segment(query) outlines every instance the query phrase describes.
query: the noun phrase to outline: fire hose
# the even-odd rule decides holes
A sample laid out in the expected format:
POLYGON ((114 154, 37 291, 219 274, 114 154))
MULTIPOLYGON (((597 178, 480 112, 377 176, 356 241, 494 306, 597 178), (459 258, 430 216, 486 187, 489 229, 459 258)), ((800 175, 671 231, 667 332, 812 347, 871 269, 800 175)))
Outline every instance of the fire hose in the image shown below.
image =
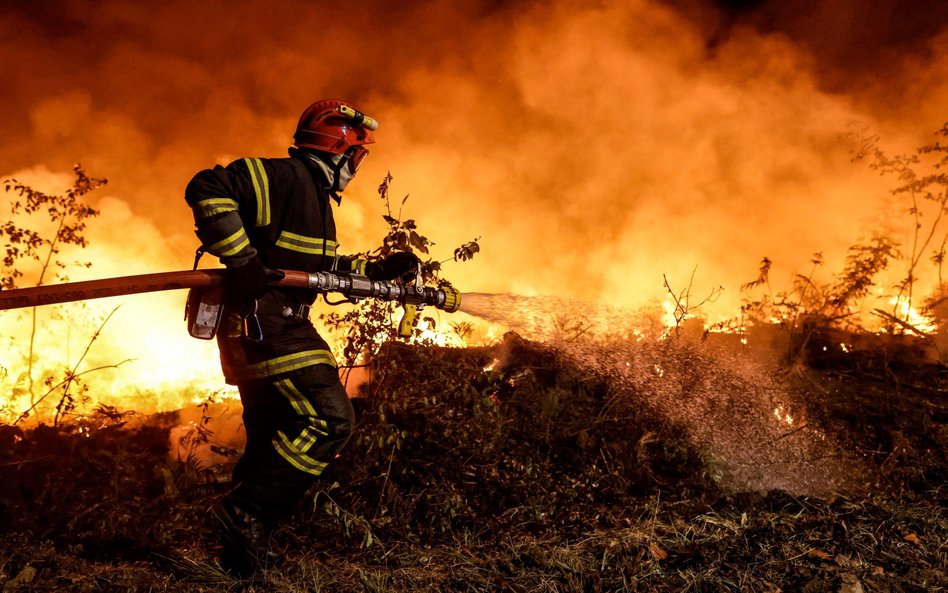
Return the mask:
MULTIPOLYGON (((103 279, 15 289, 0 291, 0 310, 12 309, 141 293, 219 286, 222 282, 225 270, 221 269, 206 270, 202 269, 117 277, 103 279)), ((309 289, 323 294, 339 293, 353 303, 367 298, 397 302, 405 306, 406 312, 399 327, 399 334, 407 337, 415 323, 417 311, 426 306, 432 306, 450 313, 460 309, 461 294, 452 287, 436 288, 422 285, 418 274, 413 282, 406 284, 371 279, 363 275, 283 270, 285 277, 271 285, 309 289)))

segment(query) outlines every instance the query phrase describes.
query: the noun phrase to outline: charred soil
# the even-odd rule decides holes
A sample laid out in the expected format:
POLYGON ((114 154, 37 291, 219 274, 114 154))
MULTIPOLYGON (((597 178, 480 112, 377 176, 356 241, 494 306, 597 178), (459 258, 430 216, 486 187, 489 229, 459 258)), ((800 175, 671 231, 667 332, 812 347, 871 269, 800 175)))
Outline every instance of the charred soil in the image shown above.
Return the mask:
MULTIPOLYGON (((948 374, 943 366, 883 348, 830 357, 815 337, 805 365, 771 370, 788 408, 773 410, 780 433, 763 432, 753 447, 778 449, 803 434, 820 446, 799 449, 812 457, 793 459, 794 468, 846 467, 834 488, 809 492, 806 488, 748 489, 736 467, 753 460, 716 435, 725 429, 699 425, 701 410, 738 422, 754 422, 755 410, 735 395, 700 409, 688 394, 738 391, 757 399, 761 394, 740 386, 754 379, 701 344, 686 341, 627 352, 625 367, 651 369, 649 377, 629 376, 570 351, 509 336, 498 346, 448 350, 390 344, 376 361, 356 403, 359 416, 356 436, 315 490, 301 503, 277 538, 287 549, 286 563, 247 582, 234 582, 215 572, 208 510, 226 491, 230 449, 217 447, 216 465, 170 454, 169 433, 181 423, 176 413, 145 418, 104 410, 61 427, 0 428, 0 582, 4 593, 23 591, 565 591, 941 591, 948 582, 948 518, 947 514, 948 374), (676 415, 670 393, 696 414, 676 415)), ((214 433, 188 433, 190 446, 215 442, 214 433)))

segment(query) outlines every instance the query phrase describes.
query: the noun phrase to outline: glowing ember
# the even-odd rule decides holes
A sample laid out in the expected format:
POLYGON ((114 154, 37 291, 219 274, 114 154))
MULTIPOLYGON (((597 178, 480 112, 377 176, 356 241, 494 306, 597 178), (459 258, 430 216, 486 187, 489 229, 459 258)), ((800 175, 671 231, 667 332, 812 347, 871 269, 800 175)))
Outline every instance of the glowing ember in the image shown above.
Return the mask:
POLYGON ((785 410, 782 404, 776 407, 773 411, 773 413, 777 420, 789 426, 793 425, 794 421, 793 417, 785 410))

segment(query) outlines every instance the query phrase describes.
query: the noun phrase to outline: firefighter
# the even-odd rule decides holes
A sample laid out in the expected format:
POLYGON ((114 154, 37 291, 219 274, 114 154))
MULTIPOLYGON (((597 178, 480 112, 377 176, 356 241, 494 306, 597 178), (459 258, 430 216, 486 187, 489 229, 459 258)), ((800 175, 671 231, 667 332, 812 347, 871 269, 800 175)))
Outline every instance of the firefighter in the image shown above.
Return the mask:
POLYGON ((309 106, 299 120, 288 158, 245 158, 196 173, 185 190, 185 199, 193 211, 197 234, 203 250, 217 256, 226 267, 224 286, 225 311, 217 336, 225 380, 239 388, 247 440, 245 451, 235 467, 231 491, 213 511, 222 533, 222 567, 243 576, 280 559, 269 543, 273 528, 322 473, 350 438, 355 416, 328 346, 309 320, 310 307, 317 296, 312 290, 270 286, 284 276, 280 268, 310 272, 327 271, 364 274, 375 280, 390 280, 410 274, 418 267, 417 256, 399 252, 379 262, 338 255, 333 211, 366 155, 378 123, 345 102, 325 99, 309 106))

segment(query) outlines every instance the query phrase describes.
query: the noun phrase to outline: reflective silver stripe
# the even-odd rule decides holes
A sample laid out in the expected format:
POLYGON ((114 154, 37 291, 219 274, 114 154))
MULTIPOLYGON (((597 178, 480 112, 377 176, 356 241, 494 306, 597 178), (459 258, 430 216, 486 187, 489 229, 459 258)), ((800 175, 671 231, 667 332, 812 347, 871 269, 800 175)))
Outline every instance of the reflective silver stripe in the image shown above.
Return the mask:
POLYGON ((327 464, 319 461, 307 455, 293 444, 282 431, 278 431, 276 436, 272 441, 273 446, 277 452, 292 465, 303 472, 317 476, 321 475, 327 464))
POLYGON ((212 244, 206 250, 217 256, 231 256, 236 254, 249 245, 249 240, 243 228, 241 228, 228 237, 212 244))
POLYGON ((290 250, 310 254, 324 254, 331 257, 335 256, 337 244, 335 241, 301 235, 283 230, 276 242, 276 245, 290 250))
POLYGON ((216 214, 233 211, 237 211, 237 204, 234 200, 226 198, 210 198, 204 200, 198 201, 192 208, 195 214, 195 219, 198 220, 210 217, 216 214))
POLYGON ((255 192, 257 204, 255 226, 259 227, 269 225, 270 221, 270 209, 268 177, 264 168, 261 160, 257 158, 245 158, 244 160, 248 167, 255 192))
POLYGON ((368 261, 364 259, 356 259, 351 262, 351 267, 353 272, 360 275, 365 275, 368 261))
POLYGON ((319 364, 327 364, 335 367, 337 364, 331 352, 327 350, 308 350, 249 365, 246 370, 237 374, 251 378, 263 378, 319 364))
POLYGON ((298 415, 316 417, 318 414, 309 401, 296 387, 288 378, 274 382, 276 387, 289 401, 291 405, 298 415))

